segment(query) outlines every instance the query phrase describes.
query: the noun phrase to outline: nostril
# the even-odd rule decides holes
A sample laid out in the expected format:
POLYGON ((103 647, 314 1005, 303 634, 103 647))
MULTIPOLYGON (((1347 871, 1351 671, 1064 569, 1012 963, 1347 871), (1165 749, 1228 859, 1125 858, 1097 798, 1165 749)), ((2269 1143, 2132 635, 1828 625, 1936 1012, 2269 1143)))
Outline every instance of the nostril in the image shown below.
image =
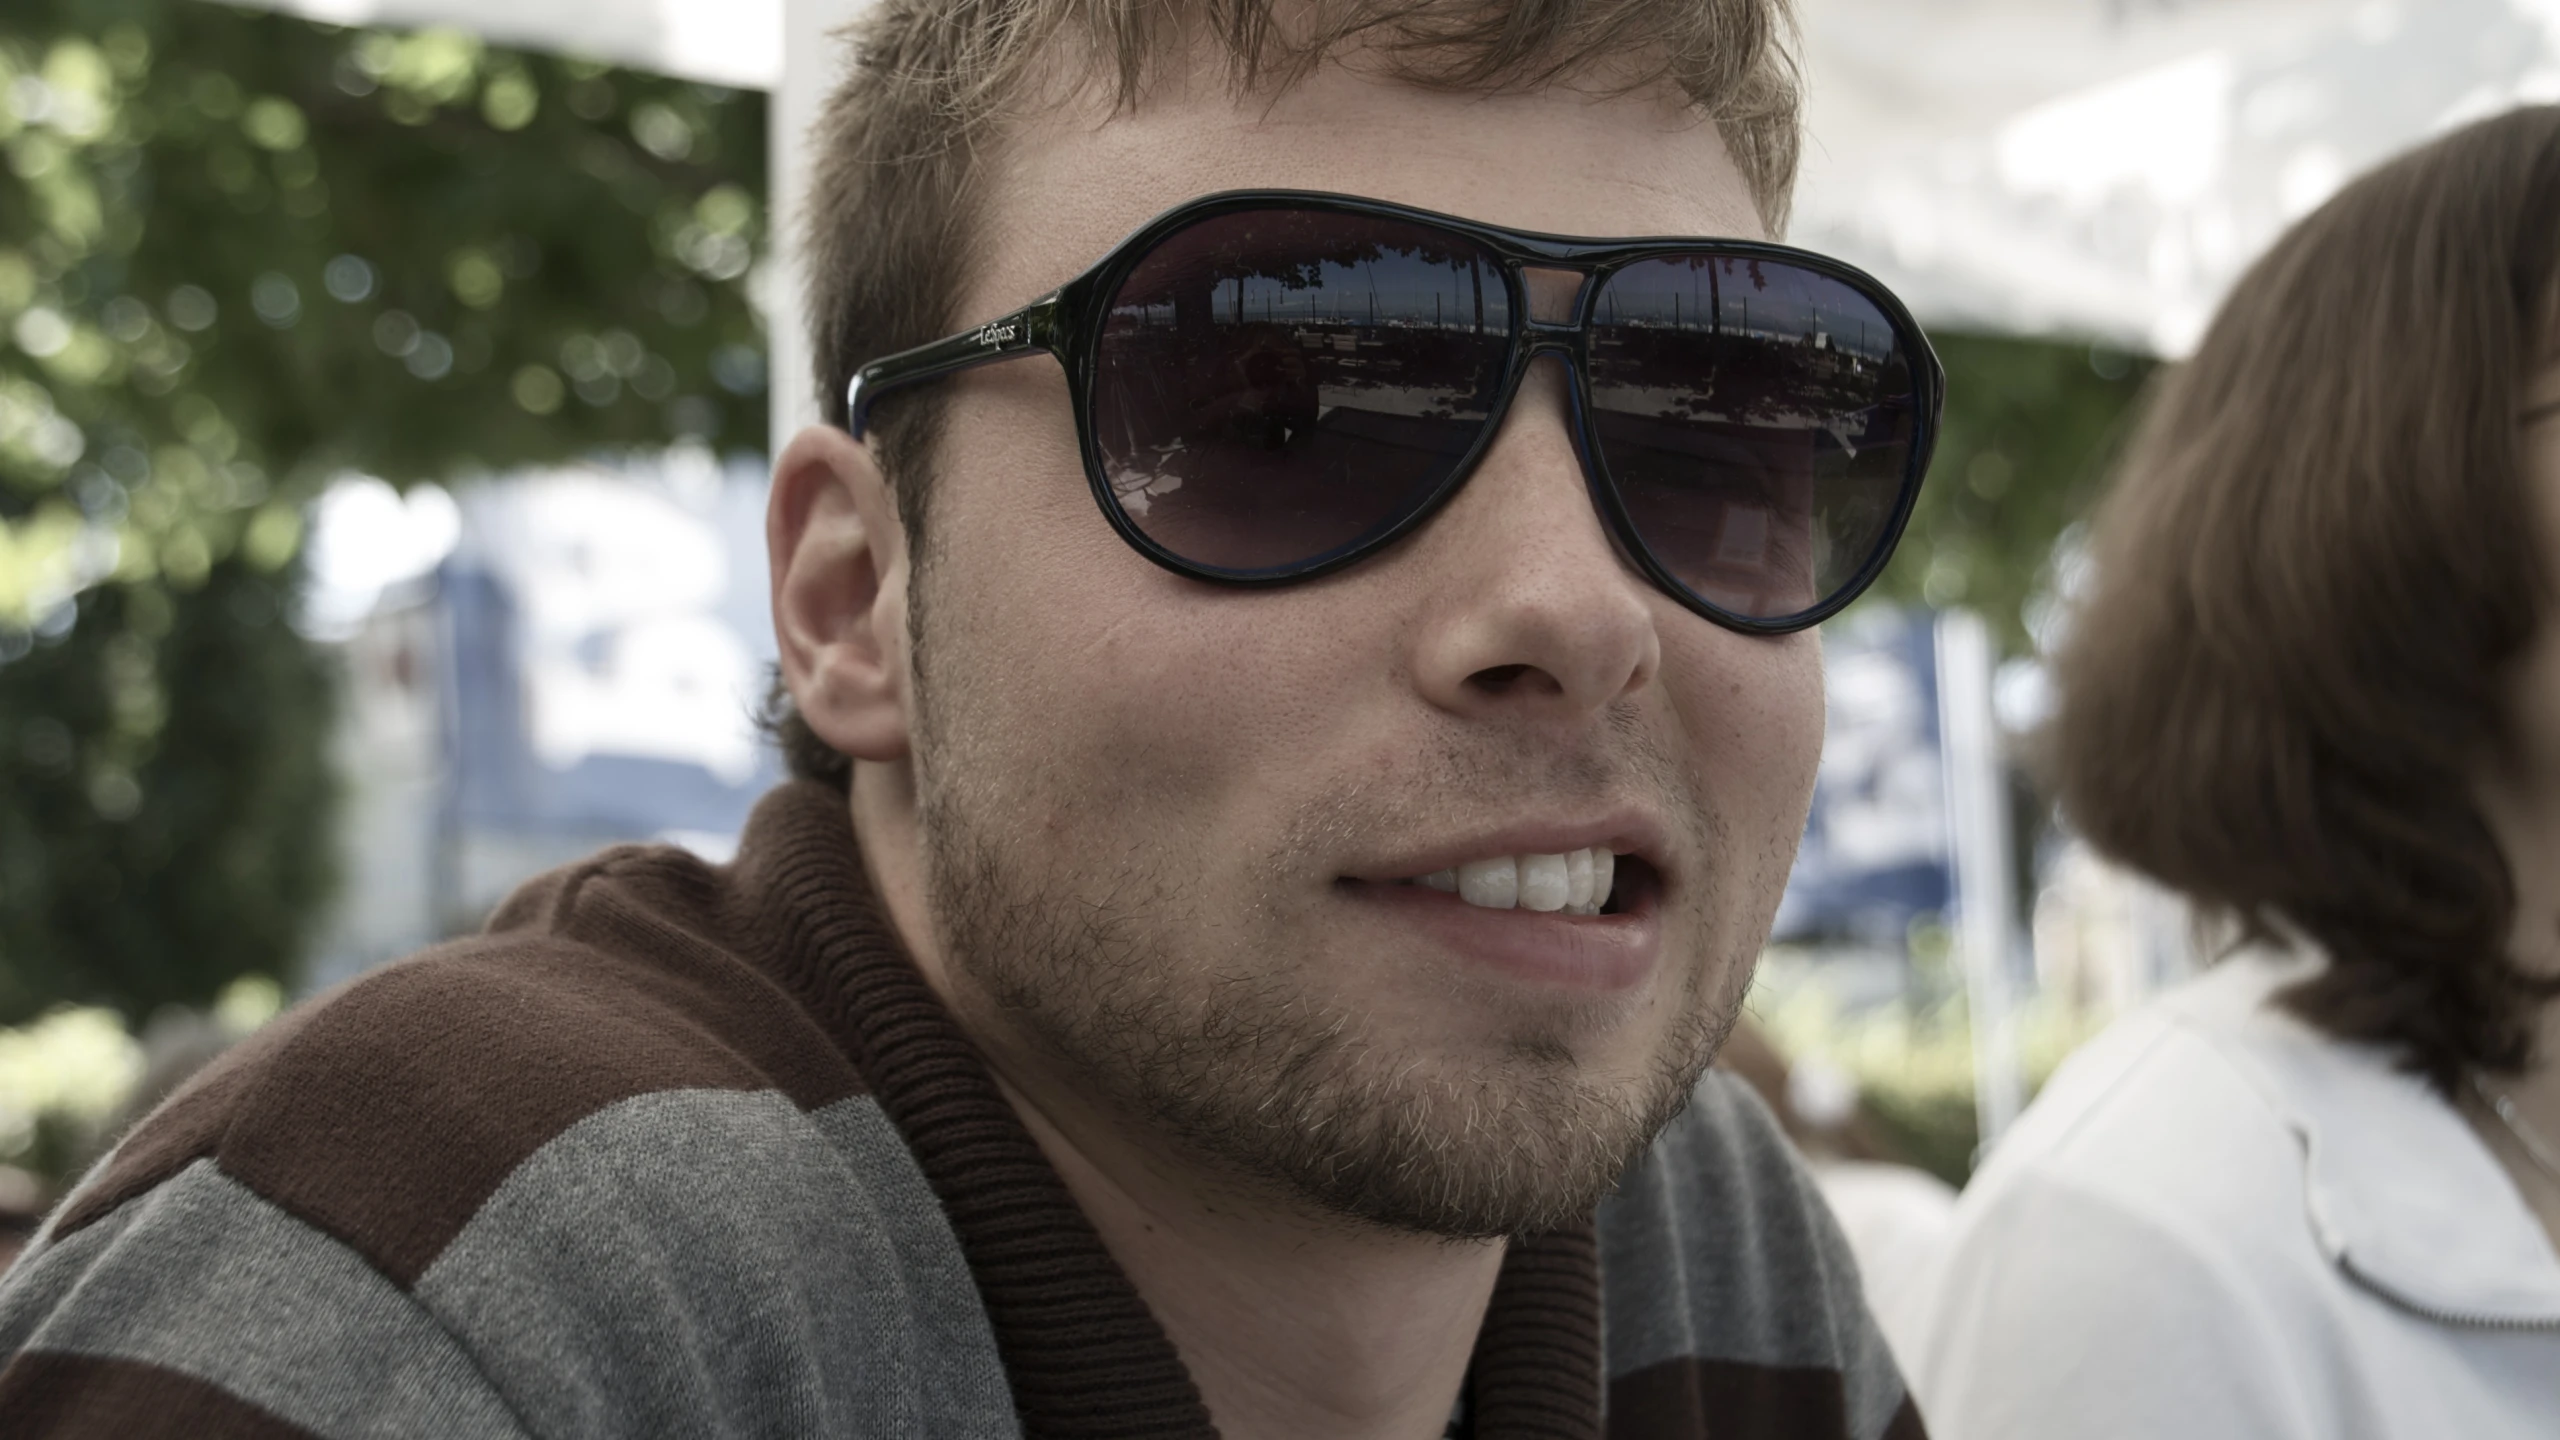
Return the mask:
POLYGON ((1530 664, 1510 664, 1486 668, 1475 672, 1468 678, 1471 685, 1490 694, 1502 695, 1522 686, 1525 680, 1537 670, 1530 664))

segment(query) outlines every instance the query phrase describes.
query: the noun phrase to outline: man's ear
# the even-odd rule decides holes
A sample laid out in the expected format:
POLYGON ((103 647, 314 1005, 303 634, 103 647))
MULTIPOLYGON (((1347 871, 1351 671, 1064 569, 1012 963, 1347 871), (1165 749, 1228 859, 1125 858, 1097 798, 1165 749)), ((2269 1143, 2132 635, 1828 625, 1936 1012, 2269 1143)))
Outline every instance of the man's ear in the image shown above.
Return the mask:
POLYGON ((868 447, 836 427, 804 428, 777 460, 766 519, 774 622, 782 675, 802 717, 817 737, 856 760, 895 761, 909 750, 907 622, 908 552, 893 496, 868 447))

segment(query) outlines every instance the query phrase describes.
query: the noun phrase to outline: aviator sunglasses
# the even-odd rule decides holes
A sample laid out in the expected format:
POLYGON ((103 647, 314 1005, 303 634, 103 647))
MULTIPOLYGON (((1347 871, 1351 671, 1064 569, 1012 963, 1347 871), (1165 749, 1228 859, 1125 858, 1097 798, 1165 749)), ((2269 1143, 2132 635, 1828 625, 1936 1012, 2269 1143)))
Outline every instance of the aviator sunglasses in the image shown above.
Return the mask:
POLYGON ((1854 600, 1884 567, 1910 513, 1934 443, 1944 382, 1938 361, 1907 309, 1872 277, 1834 260, 1783 245, 1720 239, 1581 239, 1512 230, 1366 198, 1306 192, 1240 191, 1200 197, 1156 217, 1055 293, 977 329, 865 364, 849 386, 847 427, 859 438, 882 395, 978 365, 1047 352, 1065 366, 1085 470, 1095 499, 1119 536, 1154 563, 1205 581, 1258 586, 1321 576, 1380 550, 1423 523, 1459 489, 1489 446, 1533 359, 1550 352, 1565 362, 1570 430, 1590 496, 1618 548, 1651 582, 1703 617, 1743 633, 1778 634, 1815 624, 1854 600))

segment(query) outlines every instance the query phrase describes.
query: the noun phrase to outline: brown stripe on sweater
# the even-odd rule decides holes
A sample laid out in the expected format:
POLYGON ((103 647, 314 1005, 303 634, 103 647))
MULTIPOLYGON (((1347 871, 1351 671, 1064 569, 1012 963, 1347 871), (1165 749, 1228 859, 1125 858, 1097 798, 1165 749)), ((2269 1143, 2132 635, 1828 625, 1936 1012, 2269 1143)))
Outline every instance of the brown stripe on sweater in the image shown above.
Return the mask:
POLYGON ((183 1437, 187 1440, 317 1440, 313 1434, 221 1389, 174 1370, 143 1362, 30 1350, 15 1356, 0 1373, 0 1417, 6 1418, 6 1433, 17 1440, 151 1440, 155 1437, 183 1437))
POLYGON ((1828 1440, 1848 1434, 1843 1383, 1838 1371, 1826 1368, 1773 1366, 1681 1356, 1616 1378, 1608 1384, 1608 1440, 1828 1440))
POLYGON ((1879 1436, 1877 1440, 1927 1440, 1927 1433, 1916 1404, 1906 1392, 1904 1400, 1879 1436))
POLYGON ((85 1177, 60 1215, 55 1234, 68 1235, 98 1220, 216 1149, 221 1135, 274 1056, 293 1045, 315 1010, 306 1005, 289 1011, 221 1055, 133 1127, 105 1163, 85 1177))
POLYGON ((1600 1425, 1602 1358, 1600 1328, 1601 1298, 1595 1237, 1588 1228, 1511 1242, 1470 1365, 1470 1408, 1477 1440, 1597 1440, 1600 1425))
POLYGON ((672 1089, 776 1090, 813 1110, 866 1088, 825 1034, 759 968, 711 943, 725 900, 713 871, 679 851, 622 849, 535 883, 499 912, 507 929, 377 971, 301 1013, 278 1040, 243 1048, 149 1119, 65 1221, 65 1231, 89 1222, 202 1154, 269 1201, 352 1246, 404 1287, 413 1283, 521 1160, 578 1121, 625 1098, 672 1089))

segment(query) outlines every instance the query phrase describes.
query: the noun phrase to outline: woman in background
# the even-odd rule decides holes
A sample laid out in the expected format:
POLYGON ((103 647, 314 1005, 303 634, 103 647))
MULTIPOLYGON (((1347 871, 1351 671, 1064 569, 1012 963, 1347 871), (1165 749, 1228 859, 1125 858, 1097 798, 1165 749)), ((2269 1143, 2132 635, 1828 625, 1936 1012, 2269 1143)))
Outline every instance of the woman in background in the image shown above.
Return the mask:
POLYGON ((2093 531, 2094 578, 2054 659, 2060 699, 2048 751, 2065 819, 2109 855, 2171 886, 2242 942, 2205 976, 2119 1024, 2067 1064, 1968 1188, 1926 1309, 1913 1381, 1933 1431, 1948 1440, 2560 1437, 2560 850, 2560 108, 2518 110, 2446 137, 2363 177, 2294 229, 2240 281, 2194 358, 2164 379, 2093 531))

